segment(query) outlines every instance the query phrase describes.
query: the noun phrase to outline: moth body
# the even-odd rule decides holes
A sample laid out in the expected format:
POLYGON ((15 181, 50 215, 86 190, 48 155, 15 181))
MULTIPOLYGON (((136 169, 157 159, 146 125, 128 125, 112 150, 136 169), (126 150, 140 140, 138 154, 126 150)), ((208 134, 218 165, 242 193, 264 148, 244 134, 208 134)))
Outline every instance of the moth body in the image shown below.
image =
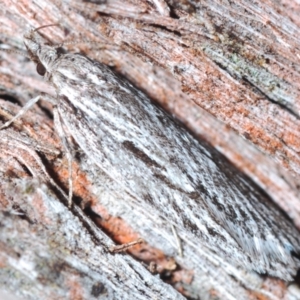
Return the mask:
POLYGON ((179 236, 182 231, 199 247, 218 255, 236 266, 288 280, 292 279, 300 265, 298 260, 294 255, 300 253, 300 244, 299 233, 274 204, 268 196, 258 189, 252 181, 237 170, 211 146, 197 140, 180 124, 164 111, 150 101, 148 97, 117 75, 108 67, 79 54, 62 54, 56 48, 46 45, 36 31, 31 31, 25 38, 25 44, 37 66, 38 72, 46 78, 55 88, 57 96, 57 108, 63 123, 81 148, 94 163, 122 186, 125 192, 130 194, 140 202, 144 202, 160 211, 163 216, 176 226, 179 236))

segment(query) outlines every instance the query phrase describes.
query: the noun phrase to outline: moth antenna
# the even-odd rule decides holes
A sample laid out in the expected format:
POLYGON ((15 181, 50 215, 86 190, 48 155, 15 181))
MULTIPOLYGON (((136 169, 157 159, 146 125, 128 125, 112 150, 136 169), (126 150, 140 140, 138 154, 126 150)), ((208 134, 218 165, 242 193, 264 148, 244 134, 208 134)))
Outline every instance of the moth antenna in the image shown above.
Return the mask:
MULTIPOLYGON (((75 41, 66 41, 58 45, 60 47, 71 45, 82 44, 93 44, 98 45, 102 42, 97 41, 83 40, 77 40, 75 41)), ((122 48, 119 46, 114 45, 116 44, 109 44, 105 42, 105 45, 104 45, 100 48, 105 49, 112 49, 119 50, 122 48)))
MULTIPOLYGON (((9 53, 14 53, 20 55, 29 59, 31 59, 31 57, 26 53, 28 52, 20 50, 12 49, 8 49, 0 48, 0 51, 3 51, 9 53)), ((32 30, 32 32, 37 32, 42 29, 45 28, 55 26, 60 26, 60 24, 58 23, 52 23, 54 24, 49 24, 38 27, 32 30)))
MULTIPOLYGON (((51 23, 53 24, 48 24, 40 26, 31 30, 30 33, 30 35, 31 39, 36 40, 34 39, 32 34, 36 32, 38 32, 42 29, 49 27, 57 26, 59 27, 63 27, 58 23, 51 23)), ((43 36, 43 38, 44 38, 50 42, 52 44, 53 44, 49 39, 47 36, 43 36)))
POLYGON ((58 23, 55 23, 51 24, 43 25, 34 29, 33 32, 37 32, 42 29, 45 28, 54 26, 58 26, 59 28, 60 24, 58 23))
MULTIPOLYGON (((97 44, 98 46, 99 42, 98 41, 82 40, 78 40, 74 41, 65 41, 55 46, 57 47, 61 47, 69 45, 74 45, 83 43, 88 44, 97 44)), ((37 32, 42 29, 45 28, 55 26, 62 26, 58 23, 55 23, 51 24, 43 25, 34 29, 33 32, 37 32)), ((120 47, 116 47, 116 45, 112 44, 108 44, 105 40, 105 46, 101 47, 102 48, 109 49, 113 49, 120 50, 120 47), (111 47, 111 48, 108 47, 112 46, 111 47)))

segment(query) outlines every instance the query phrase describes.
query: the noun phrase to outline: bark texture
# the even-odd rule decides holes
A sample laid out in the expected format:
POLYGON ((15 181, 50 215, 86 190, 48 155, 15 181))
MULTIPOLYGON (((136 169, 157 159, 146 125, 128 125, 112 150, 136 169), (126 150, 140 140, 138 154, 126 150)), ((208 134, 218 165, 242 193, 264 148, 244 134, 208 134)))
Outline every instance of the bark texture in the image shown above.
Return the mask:
MULTIPOLYGON (((211 145, 236 168, 251 179, 259 191, 264 191, 291 219, 296 227, 300 228, 299 176, 300 172, 300 41, 300 7, 297 1, 172 1, 77 1, 14 1, 0 0, 1 48, 23 50, 23 34, 31 27, 59 23, 61 27, 50 27, 41 32, 53 43, 69 42, 68 51, 80 51, 89 57, 108 64, 175 116, 199 139, 211 145)), ((120 186, 95 167, 89 158, 79 149, 73 164, 74 200, 78 205, 67 209, 65 194, 68 190, 68 165, 59 140, 53 128, 50 103, 42 102, 9 128, 0 131, 0 208, 0 286, 21 298, 34 299, 295 299, 300 299, 300 290, 296 284, 288 284, 276 279, 237 269, 216 257, 207 256, 205 249, 195 248, 193 241, 185 238, 184 232, 179 234, 183 250, 183 258, 179 254, 176 237, 168 220, 162 217, 165 207, 160 210, 139 204, 122 190, 120 186), (110 254, 107 248, 114 242, 125 243, 143 237, 147 243, 132 248, 129 254, 110 254), (150 262, 156 262, 159 275, 153 275, 146 269, 150 262)), ((33 63, 15 52, 1 54, 0 75, 0 114, 2 123, 10 118, 30 99, 43 92, 55 94, 36 72, 33 63)))

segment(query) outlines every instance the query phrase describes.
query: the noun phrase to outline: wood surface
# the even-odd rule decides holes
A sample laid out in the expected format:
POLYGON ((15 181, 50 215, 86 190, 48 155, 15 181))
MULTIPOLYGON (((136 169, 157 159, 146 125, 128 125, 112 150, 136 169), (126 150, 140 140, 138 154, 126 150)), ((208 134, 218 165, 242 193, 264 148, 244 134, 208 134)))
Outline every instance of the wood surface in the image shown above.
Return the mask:
MULTIPOLYGON (((296 0, 288 1, 171 1, 156 0, 150 1, 79 1, 71 0, 43 1, 16 1, 0 0, 0 37, 2 49, 24 50, 23 35, 28 29, 57 22, 60 26, 46 28, 42 33, 54 44, 64 43, 68 51, 79 52, 111 66, 184 124, 198 139, 212 145, 236 170, 251 179, 258 190, 264 191, 288 216, 300 230, 300 155, 300 4, 296 0)), ((74 198, 76 205, 69 209, 65 195, 68 191, 68 166, 60 141, 53 127, 52 110, 50 103, 42 101, 11 127, 0 131, 0 288, 24 299, 300 299, 299 285, 235 268, 217 257, 208 256, 205 249, 197 248, 181 231, 179 237, 184 252, 181 257, 176 237, 168 220, 162 217, 164 208, 159 211, 138 203, 123 191, 120 186, 93 165, 88 157, 79 149, 73 164, 74 198), (140 237, 147 242, 121 254, 110 254, 108 246, 129 242, 140 237), (149 264, 157 263, 157 275, 149 272, 149 264)), ((54 90, 36 72, 34 63, 18 53, 0 51, 0 120, 4 122, 16 114, 27 101, 43 92, 55 95, 54 90)))

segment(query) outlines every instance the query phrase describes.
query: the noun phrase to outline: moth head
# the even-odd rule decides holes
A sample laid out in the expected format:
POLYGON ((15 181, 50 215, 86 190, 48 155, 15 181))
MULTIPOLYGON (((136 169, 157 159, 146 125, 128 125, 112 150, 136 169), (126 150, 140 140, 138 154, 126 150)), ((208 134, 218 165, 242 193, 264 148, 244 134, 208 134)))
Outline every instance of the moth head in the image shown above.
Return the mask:
POLYGON ((29 55, 30 59, 36 63, 36 70, 39 75, 44 76, 51 73, 52 68, 55 61, 58 57, 59 53, 56 48, 52 46, 39 34, 38 30, 45 27, 56 25, 56 24, 49 25, 43 26, 36 29, 32 29, 24 35, 24 43, 29 55))

